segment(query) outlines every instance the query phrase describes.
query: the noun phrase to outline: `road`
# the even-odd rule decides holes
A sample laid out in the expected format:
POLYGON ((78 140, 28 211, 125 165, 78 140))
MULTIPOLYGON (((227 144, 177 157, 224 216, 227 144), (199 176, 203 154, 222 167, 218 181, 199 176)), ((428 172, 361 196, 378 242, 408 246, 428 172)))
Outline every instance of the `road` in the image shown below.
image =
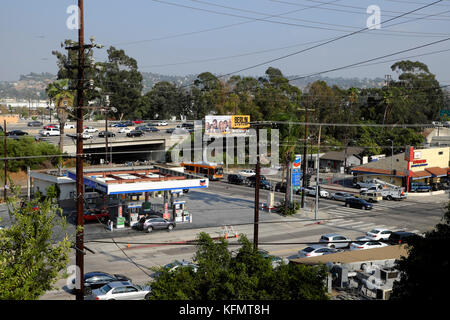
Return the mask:
MULTIPOLYGON (((86 227, 87 239, 86 246, 96 253, 87 252, 85 258, 85 272, 100 270, 112 273, 122 273, 132 278, 134 282, 143 284, 151 280, 149 268, 164 265, 175 260, 192 260, 196 247, 185 242, 194 239, 199 232, 206 232, 213 237, 223 236, 223 225, 232 225, 236 233, 245 235, 253 241, 254 189, 246 186, 237 186, 222 182, 212 182, 207 190, 189 192, 185 197, 189 210, 194 216, 193 224, 179 225, 173 232, 159 231, 149 234, 128 230, 105 231, 103 227, 97 224, 86 227)), ((342 202, 324 199, 320 200, 318 221, 314 221, 314 215, 310 208, 313 198, 307 198, 305 210, 291 217, 284 217, 277 214, 260 211, 259 238, 259 246, 273 254, 288 258, 295 258, 298 251, 305 247, 307 242, 317 242, 321 235, 333 232, 340 233, 354 239, 375 227, 383 227, 393 230, 403 230, 421 233, 431 229, 442 220, 444 203, 448 200, 448 194, 441 195, 417 197, 397 202, 383 201, 374 205, 374 209, 369 211, 344 207, 342 202)), ((64 290, 66 279, 57 282, 58 290, 46 294, 41 299, 74 299, 74 296, 64 290)), ((236 248, 237 238, 229 238, 231 251, 236 248)), ((261 190, 261 200, 268 192, 261 190)), ((71 255, 71 263, 74 264, 74 251, 71 255)), ((283 194, 277 193, 276 198, 281 199, 283 194)))

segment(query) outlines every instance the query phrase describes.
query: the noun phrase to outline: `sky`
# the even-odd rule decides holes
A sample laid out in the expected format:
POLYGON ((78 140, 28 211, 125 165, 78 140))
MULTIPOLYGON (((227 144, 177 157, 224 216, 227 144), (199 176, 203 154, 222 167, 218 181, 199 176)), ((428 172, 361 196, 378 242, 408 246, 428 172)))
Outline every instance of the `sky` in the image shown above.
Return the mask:
MULTIPOLYGON (((434 2, 433 0, 220 0, 84 0, 86 42, 92 36, 106 48, 94 50, 96 61, 105 61, 106 49, 112 46, 125 50, 126 54, 136 59, 141 72, 150 72, 168 75, 189 75, 208 71, 218 75, 231 74, 261 76, 269 66, 280 69, 285 76, 313 74, 447 39, 450 35, 450 1, 446 0, 411 14, 396 18, 402 14, 434 2), (381 23, 380 28, 351 34, 367 27, 367 22, 373 16, 373 12, 366 13, 369 6, 379 7, 381 23), (313 48, 319 44, 340 37, 341 39, 313 48)), ((56 58, 50 53, 54 50, 64 51, 59 44, 66 39, 77 40, 78 32, 66 26, 71 14, 67 12, 68 7, 77 4, 77 0, 0 0, 0 81, 17 81, 21 74, 48 72, 57 74, 56 58)), ((383 77, 389 73, 395 80, 396 74, 389 68, 395 61, 409 56, 425 55, 408 59, 425 63, 442 84, 450 84, 450 40, 386 58, 386 62, 355 68, 349 68, 322 74, 331 77, 351 77, 368 78, 383 77)))

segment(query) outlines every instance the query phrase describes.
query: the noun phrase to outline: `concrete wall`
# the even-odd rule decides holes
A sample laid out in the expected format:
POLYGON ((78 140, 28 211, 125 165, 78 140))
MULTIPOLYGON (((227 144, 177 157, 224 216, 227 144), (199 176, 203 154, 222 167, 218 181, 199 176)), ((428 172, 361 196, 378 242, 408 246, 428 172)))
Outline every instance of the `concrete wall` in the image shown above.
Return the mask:
POLYGON ((6 120, 7 124, 18 123, 19 119, 19 116, 17 115, 0 115, 0 124, 3 128, 4 120, 6 120))

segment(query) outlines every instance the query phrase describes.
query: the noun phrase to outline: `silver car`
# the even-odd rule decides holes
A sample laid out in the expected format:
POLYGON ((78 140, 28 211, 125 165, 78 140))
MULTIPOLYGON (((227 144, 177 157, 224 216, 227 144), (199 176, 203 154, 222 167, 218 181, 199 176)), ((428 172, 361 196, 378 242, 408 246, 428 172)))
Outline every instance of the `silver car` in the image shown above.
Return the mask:
POLYGON ((349 247, 350 243, 352 240, 351 239, 341 235, 337 234, 324 234, 326 235, 322 235, 319 241, 321 243, 331 248, 344 248, 349 247))
POLYGON ((92 290, 91 294, 85 297, 85 300, 145 300, 152 290, 149 286, 141 286, 134 284, 128 281, 114 281, 116 282, 111 282, 105 285, 100 288, 92 290))
POLYGON ((326 246, 322 245, 312 245, 303 249, 298 252, 298 257, 301 258, 319 256, 334 253, 341 252, 342 250, 330 248, 326 246))
POLYGON ((354 197, 353 196, 353 195, 349 193, 343 192, 336 192, 331 195, 331 198, 332 200, 343 201, 345 202, 346 199, 354 197))

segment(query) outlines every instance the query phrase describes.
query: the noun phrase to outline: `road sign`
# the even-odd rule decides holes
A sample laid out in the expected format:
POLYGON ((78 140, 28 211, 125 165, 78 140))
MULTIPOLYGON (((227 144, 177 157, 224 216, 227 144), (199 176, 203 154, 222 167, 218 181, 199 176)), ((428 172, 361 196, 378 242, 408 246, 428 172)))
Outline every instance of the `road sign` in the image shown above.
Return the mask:
POLYGON ((293 187, 297 187, 301 185, 302 172, 300 168, 294 168, 296 169, 292 169, 292 185, 293 187))

